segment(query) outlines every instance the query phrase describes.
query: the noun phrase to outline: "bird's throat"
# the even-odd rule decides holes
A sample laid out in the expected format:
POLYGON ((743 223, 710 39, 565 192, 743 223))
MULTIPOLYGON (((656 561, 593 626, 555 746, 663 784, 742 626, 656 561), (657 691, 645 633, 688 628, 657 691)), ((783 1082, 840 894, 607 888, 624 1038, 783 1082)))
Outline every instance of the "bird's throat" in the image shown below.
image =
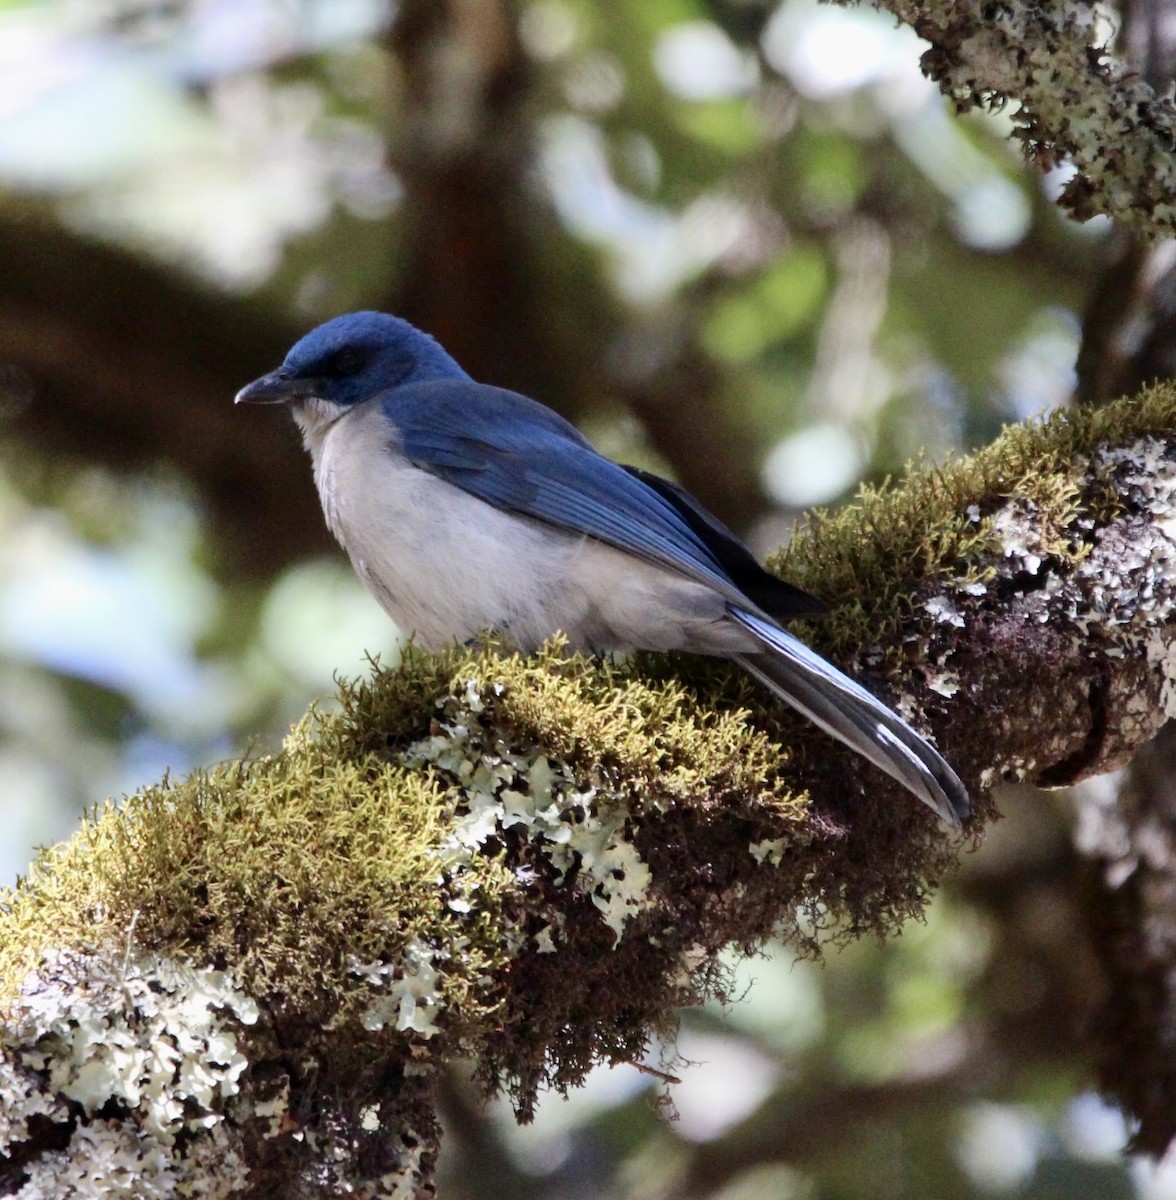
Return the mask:
POLYGON ((311 455, 317 471, 327 436, 332 426, 348 412, 350 408, 317 398, 308 398, 292 406, 292 415, 301 432, 304 444, 311 455))

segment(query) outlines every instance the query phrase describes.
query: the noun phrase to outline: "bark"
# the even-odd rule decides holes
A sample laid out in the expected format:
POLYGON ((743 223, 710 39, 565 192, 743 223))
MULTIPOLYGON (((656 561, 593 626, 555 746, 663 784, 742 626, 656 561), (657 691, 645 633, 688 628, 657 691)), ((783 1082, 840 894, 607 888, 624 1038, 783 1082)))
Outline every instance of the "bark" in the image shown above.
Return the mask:
MULTIPOLYGON (((1089 1022, 1102 1052, 1097 1071, 1102 1088, 1137 1119, 1132 1148, 1159 1157, 1176 1135, 1176 894, 1173 887, 1176 841, 1176 728, 1171 722, 1138 755, 1115 787, 1080 792, 1075 842, 1084 859, 1085 923, 1094 936, 1108 991, 1089 1022)), ((1117 229, 1110 243, 1110 259, 1084 318, 1077 398, 1082 403, 1103 403, 1148 381, 1176 379, 1176 240, 1149 245, 1136 231, 1117 229)), ((1121 43, 1144 79, 1158 90, 1170 85, 1176 66, 1176 31, 1163 0, 1131 0, 1125 7, 1121 43)))
POLYGON ((1096 936, 1111 994, 1096 1018, 1099 1041, 1106 1049, 1099 1067, 1100 1085, 1136 1118, 1134 1149, 1162 1157, 1176 1133, 1176 851, 1176 791, 1170 765, 1176 745, 1176 726, 1168 724, 1154 742, 1141 751, 1117 796, 1085 794, 1080 801, 1077 845, 1087 859, 1091 872, 1088 921, 1096 936))

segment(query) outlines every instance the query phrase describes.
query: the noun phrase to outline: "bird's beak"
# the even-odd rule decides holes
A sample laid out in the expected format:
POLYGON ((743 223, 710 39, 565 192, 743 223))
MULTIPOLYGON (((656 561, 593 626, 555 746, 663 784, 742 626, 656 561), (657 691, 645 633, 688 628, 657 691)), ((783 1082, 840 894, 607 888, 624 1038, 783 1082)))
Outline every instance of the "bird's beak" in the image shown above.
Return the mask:
POLYGON ((279 369, 261 377, 243 387, 236 395, 234 400, 235 404, 250 403, 267 404, 288 403, 312 397, 319 391, 317 380, 291 377, 279 369))

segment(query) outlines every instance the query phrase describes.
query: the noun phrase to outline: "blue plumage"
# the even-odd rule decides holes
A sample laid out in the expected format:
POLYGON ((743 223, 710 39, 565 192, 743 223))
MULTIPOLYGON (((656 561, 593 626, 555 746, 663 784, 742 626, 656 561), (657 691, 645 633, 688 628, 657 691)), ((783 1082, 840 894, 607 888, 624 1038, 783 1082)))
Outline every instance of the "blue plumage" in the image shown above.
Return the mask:
POLYGON ((398 387, 380 397, 380 407, 399 436, 399 447, 411 463, 501 509, 520 513, 577 533, 588 534, 649 561, 685 572, 738 598, 738 592, 706 545, 674 507, 634 474, 596 452, 576 429, 552 411, 522 395, 473 382, 456 380, 398 387))
POLYGON ((363 311, 334 319, 299 340, 280 368, 242 389, 237 401, 289 403, 311 454, 324 514, 361 578, 403 631, 434 647, 494 627, 528 650, 560 630, 574 646, 602 651, 624 647, 683 650, 730 657, 825 730, 886 771, 947 821, 958 826, 970 810, 964 786, 940 755, 896 714, 780 626, 785 617, 823 612, 822 603, 764 571, 741 542, 679 486, 603 457, 564 418, 525 396, 474 382, 432 338, 396 317, 363 311))

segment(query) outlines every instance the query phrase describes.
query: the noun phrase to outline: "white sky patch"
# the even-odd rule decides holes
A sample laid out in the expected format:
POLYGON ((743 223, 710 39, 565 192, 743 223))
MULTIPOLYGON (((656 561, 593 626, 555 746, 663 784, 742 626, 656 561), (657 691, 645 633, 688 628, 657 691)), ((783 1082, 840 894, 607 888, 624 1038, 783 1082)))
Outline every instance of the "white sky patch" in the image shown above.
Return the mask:
POLYGON ((1141 1155, 1132 1158, 1128 1164, 1128 1170, 1134 1182, 1138 1200, 1176 1200, 1176 1160, 1169 1156, 1160 1163, 1156 1163, 1145 1156, 1141 1155))
POLYGON ((818 423, 803 428, 777 444, 768 455, 763 468, 763 478, 770 495, 778 502, 792 507, 803 507, 828 501, 839 495, 858 479, 868 460, 869 449, 860 435, 840 425, 828 423, 818 423))
POLYGON ((928 44, 884 11, 818 6, 814 0, 786 0, 768 24, 761 40, 766 59, 807 95, 818 100, 830 100, 856 89, 872 87, 877 108, 890 118, 892 132, 905 153, 954 205, 953 219, 961 239, 974 248, 997 251, 1016 245, 1027 233, 1031 220, 1030 205, 1021 187, 1000 169, 964 136, 959 123, 950 118, 934 84, 923 75, 917 63, 928 44))
POLYGON ((1008 350, 1001 360, 998 371, 1016 419, 1020 420, 1059 408, 1067 402, 1076 383, 1075 362, 1080 339, 1080 326, 1075 315, 1058 307, 1039 311, 1031 321, 1023 339, 1008 350))
POLYGON ((145 168, 161 155, 170 163, 208 151, 215 136, 196 104, 182 96, 167 79, 124 53, 100 53, 82 48, 69 48, 24 63, 0 88, 0 177, 11 185, 54 191, 93 186, 116 175, 145 168), (30 85, 25 77, 43 69, 53 85, 30 85))
POLYGON ((974 248, 991 251, 1001 251, 1017 245, 1028 232, 1032 216, 1028 200, 1017 183, 996 171, 992 171, 969 186, 959 189, 952 197, 955 204, 954 221, 962 241, 974 248))
POLYGON ((186 9, 186 19, 164 35, 117 41, 64 12, 48 17, 30 8, 0 14, 0 184, 72 197, 61 217, 84 232, 134 244, 165 259, 179 260, 227 289, 254 286, 269 276, 279 262, 286 242, 319 226, 337 202, 362 219, 384 216, 399 200, 399 184, 384 162, 380 132, 358 120, 325 114, 317 89, 270 81, 249 70, 290 54, 346 47, 378 31, 388 18, 387 6, 375 0, 312 0, 294 7, 276 0, 212 1, 186 9), (208 88, 209 105, 193 100, 190 89, 195 82, 208 88))
POLYGON ((554 60, 569 52, 576 43, 579 33, 579 24, 576 14, 565 4, 557 0, 541 0, 537 3, 529 3, 524 7, 519 19, 519 32, 526 50, 535 58, 542 60, 554 60))
POLYGON ((205 0, 191 7, 185 38, 173 49, 188 74, 200 77, 265 65, 278 55, 332 47, 373 37, 390 22, 396 6, 383 0, 304 0, 292 5, 286 0, 205 0))
POLYGON ((1092 1092, 1086 1092, 1075 1097, 1067 1107, 1063 1123, 1063 1134, 1072 1151, 1081 1157, 1116 1161, 1122 1156, 1130 1131, 1122 1112, 1092 1092))
POLYGON ((1021 187, 966 137, 961 122, 950 117, 941 100, 936 96, 913 112, 903 114, 891 124, 893 136, 903 151, 929 181, 954 204, 953 220, 963 242, 978 249, 1000 251, 1016 245, 1028 231, 1032 217, 1029 202, 1021 187))
POLYGON ((1015 1106, 981 1102, 971 1106, 965 1114, 963 1128, 954 1148, 956 1160, 972 1182, 985 1191, 996 1193, 1011 1193, 1031 1179, 1044 1148, 1044 1135, 1035 1117, 1026 1110, 1015 1106))
POLYGON ((536 1176, 550 1175, 564 1164, 575 1147, 572 1135, 584 1129, 595 1115, 617 1108, 651 1087, 651 1079, 632 1066, 623 1065, 614 1067, 599 1066, 592 1070, 582 1084, 564 1096, 552 1090, 540 1093, 533 1123, 520 1126, 509 1102, 501 1097, 489 1103, 488 1110, 497 1132, 515 1163, 524 1170, 536 1176))
POLYGON ((613 55, 603 52, 597 52, 583 56, 567 69, 563 83, 564 94, 573 107, 592 113, 604 113, 610 111, 623 99, 625 91, 625 77, 622 65, 613 55))
POLYGON ((57 513, 33 512, 10 529, 0 560, 6 582, 0 586, 0 651, 128 692, 145 708, 161 713, 191 704, 201 689, 201 673, 191 654, 191 647, 214 618, 218 597, 215 588, 190 565, 188 541, 178 523, 170 546, 147 532, 146 544, 110 548, 90 546, 80 540, 57 513))
POLYGON ((686 1138, 697 1143, 713 1140, 756 1109, 775 1084, 781 1071, 780 1064, 760 1051, 747 1039, 703 1033, 690 1028, 682 1028, 677 1039, 677 1052, 691 1064, 679 1072, 680 1083, 673 1088, 672 1099, 679 1116, 677 1127, 686 1138))
MULTIPOLYGON (((256 74, 214 82, 208 108, 193 112, 189 145, 177 147, 168 142, 168 125, 157 131, 139 130, 145 161, 108 165, 108 178, 69 204, 64 216, 74 225, 92 233, 145 245, 159 255, 187 260, 191 266, 226 288, 245 288, 265 280, 278 264, 287 240, 319 228, 336 202, 363 220, 387 214, 400 199, 400 183, 384 164, 379 132, 363 122, 329 115, 321 92, 306 85, 276 83, 256 74)), ((130 112, 115 118, 134 130, 142 119, 130 112)))
POLYGON ((541 161, 547 184, 558 211, 570 228, 588 239, 613 241, 634 246, 641 243, 662 245, 670 235, 674 221, 670 212, 629 195, 615 183, 608 168, 606 143, 602 131, 591 122, 576 116, 556 116, 544 122, 542 130, 541 161))
POLYGON ((617 287, 634 303, 654 302, 734 248, 750 229, 752 220, 744 206, 734 198, 718 194, 702 195, 680 213, 642 200, 619 186, 611 174, 605 137, 597 125, 581 117, 567 115, 549 118, 544 125, 540 159, 544 177, 556 208, 567 227, 586 240, 605 244, 614 256, 617 287))
POLYGON ((770 19, 760 41, 766 59, 774 68, 790 78, 800 91, 816 99, 828 99, 895 74, 907 73, 921 78, 917 60, 926 46, 908 27, 898 25, 894 17, 879 11, 818 6, 815 0, 787 0, 770 19))
POLYGON ((385 666, 398 662, 399 631, 353 575, 349 565, 325 559, 292 567, 285 571, 266 596, 260 627, 262 645, 273 660, 300 680, 314 687, 328 687, 336 673, 354 676, 366 673, 366 654, 378 655, 385 666))
POLYGON ((704 101, 746 94, 757 84, 759 72, 754 58, 737 47, 720 27, 709 21, 699 20, 672 26, 659 36, 653 47, 653 66, 663 84, 676 95, 689 101, 704 101))

